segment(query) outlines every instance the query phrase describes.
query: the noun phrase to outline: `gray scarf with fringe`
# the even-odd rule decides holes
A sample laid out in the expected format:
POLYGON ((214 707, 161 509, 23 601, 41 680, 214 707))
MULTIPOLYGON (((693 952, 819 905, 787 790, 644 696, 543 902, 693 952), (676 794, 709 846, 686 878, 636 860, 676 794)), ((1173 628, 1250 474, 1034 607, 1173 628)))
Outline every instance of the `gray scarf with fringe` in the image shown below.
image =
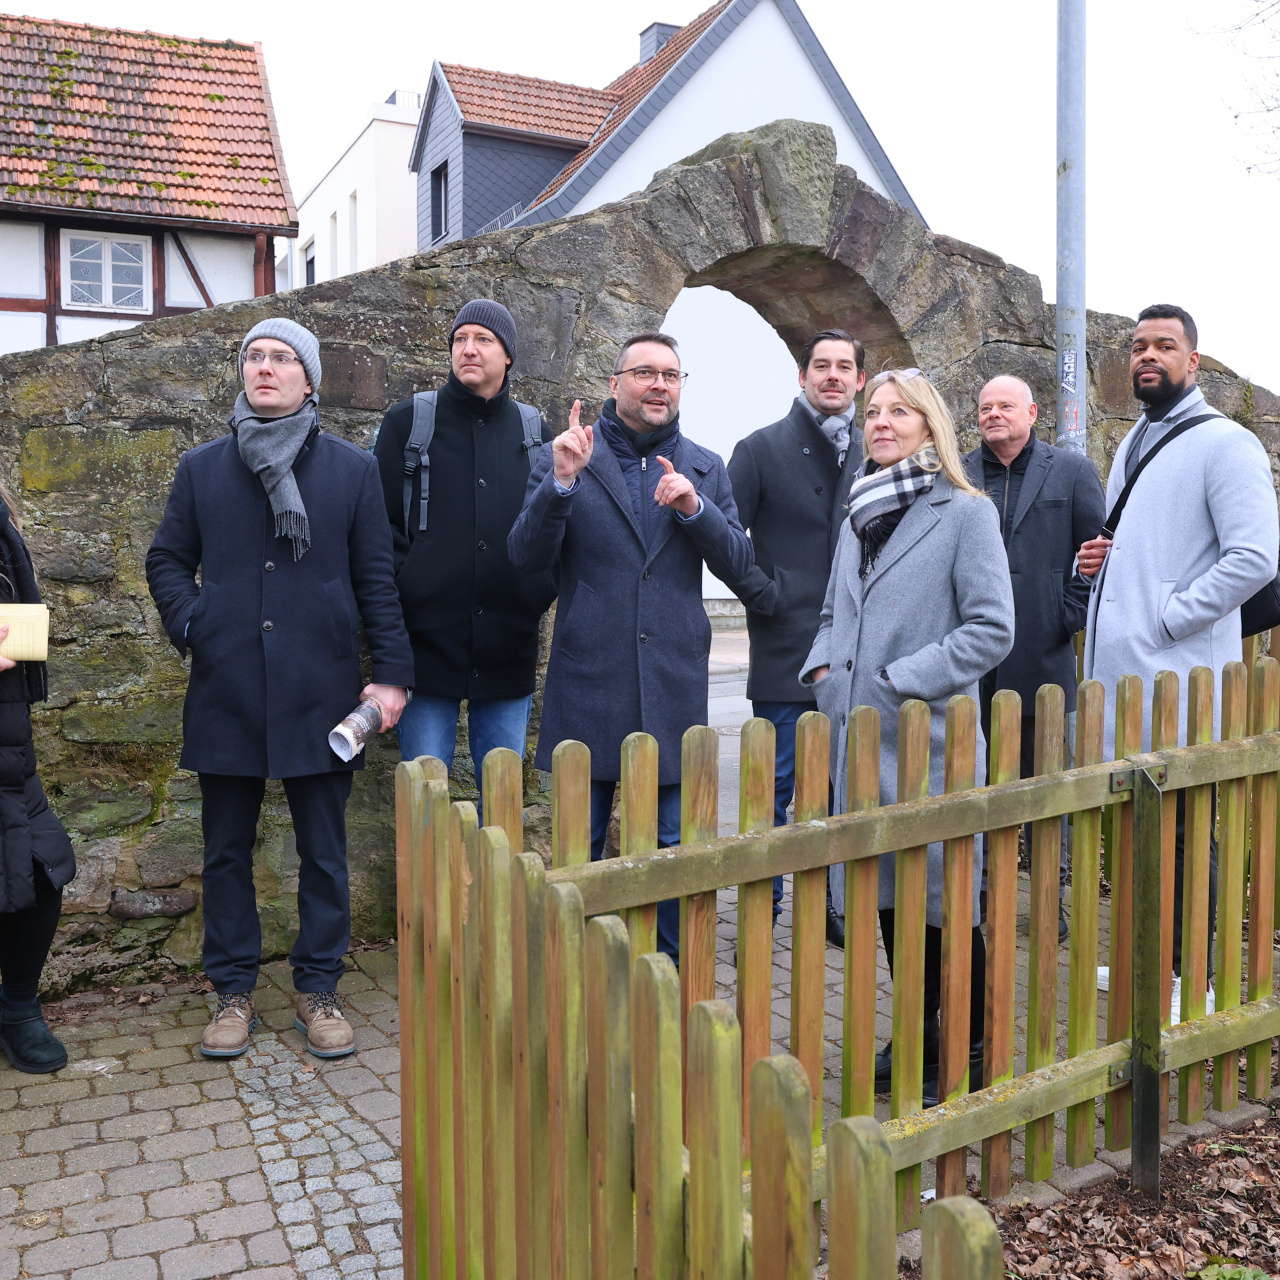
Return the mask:
POLYGON ((275 536, 291 538, 295 562, 300 560, 310 546, 309 521, 292 468, 297 456, 318 420, 317 398, 313 392, 294 414, 283 417, 262 417, 255 415, 243 390, 239 395, 230 421, 236 433, 240 456, 244 462, 261 480, 275 516, 275 536))

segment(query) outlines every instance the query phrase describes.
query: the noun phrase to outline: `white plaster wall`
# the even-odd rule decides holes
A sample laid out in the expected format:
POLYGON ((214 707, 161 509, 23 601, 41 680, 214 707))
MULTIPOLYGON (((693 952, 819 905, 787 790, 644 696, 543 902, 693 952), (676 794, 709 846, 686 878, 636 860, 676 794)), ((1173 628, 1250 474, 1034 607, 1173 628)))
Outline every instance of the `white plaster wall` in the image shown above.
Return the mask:
POLYGON ((0 311, 0 355, 37 348, 45 346, 46 318, 44 313, 0 311))
POLYGON ((376 204, 376 243, 374 260, 360 263, 362 267, 378 265, 417 253, 417 227, 416 222, 417 176, 408 169, 409 156, 417 123, 409 124, 380 120, 375 123, 377 149, 375 190, 376 204))
MULTIPOLYGON (((57 328, 58 342, 62 344, 80 341, 135 327, 138 322, 133 322, 89 316, 62 315, 57 317, 57 328)), ((44 345, 42 341, 35 345, 44 345)))
POLYGON ((42 224, 0 221, 0 296, 15 298, 40 299, 45 297, 45 263, 42 224))
MULTIPOLYGON (((295 287, 305 280, 304 246, 314 238, 316 246, 316 282, 371 267, 415 253, 417 246, 417 178, 408 170, 408 158, 415 131, 416 114, 409 109, 384 103, 374 109, 371 119, 299 205, 299 236, 293 243, 292 281, 295 287), (355 256, 351 256, 351 194, 356 193, 355 256), (331 218, 337 214, 337 262, 331 262, 331 218)), ((278 273, 277 288, 286 288, 283 276, 278 273)))
POLYGON ((177 247, 172 234, 165 234, 165 304, 172 306, 186 306, 203 308, 205 303, 177 247))
POLYGON ((863 150, 773 0, 763 0, 680 90, 572 212, 581 213, 645 188, 657 171, 693 153, 727 132, 744 132, 782 117, 828 124, 835 133, 838 160, 881 194, 888 194, 863 150))
POLYGON ((246 236, 216 235, 182 232, 183 241, 215 304, 251 299, 255 296, 254 283, 254 238, 246 236))

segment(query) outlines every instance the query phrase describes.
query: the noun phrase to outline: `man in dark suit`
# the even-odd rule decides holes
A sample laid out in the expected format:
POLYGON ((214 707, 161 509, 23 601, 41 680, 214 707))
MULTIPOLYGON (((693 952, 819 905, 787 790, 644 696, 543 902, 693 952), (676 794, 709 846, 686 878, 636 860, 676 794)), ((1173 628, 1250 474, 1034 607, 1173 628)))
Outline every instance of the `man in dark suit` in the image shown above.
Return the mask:
MULTIPOLYGON (((683 379, 674 339, 656 332, 629 338, 620 351, 600 418, 594 425, 581 425, 576 401, 567 428, 541 451, 529 479, 525 504, 507 539, 511 562, 529 574, 559 568, 559 596, 535 764, 550 771, 554 748, 565 738, 583 741, 591 751, 592 859, 601 858, 621 764, 622 740, 635 731, 651 734, 658 743, 658 848, 680 843, 681 738, 688 727, 707 723, 710 626, 701 595, 703 563, 726 582, 744 577, 751 565, 751 545, 740 525, 723 461, 682 434, 678 414, 683 379)), ((678 956, 678 901, 658 906, 658 945, 667 955, 678 956)))
POLYGON ((148 584, 168 636, 181 655, 193 657, 185 704, 181 767, 198 773, 202 793, 204 965, 219 999, 200 1045, 207 1057, 232 1057, 244 1052, 257 1019, 252 1000, 262 946, 251 862, 266 778, 283 779, 299 855, 299 937, 290 957, 298 996, 295 1022, 316 1057, 350 1054, 355 1044, 336 992, 351 934, 344 810, 362 754, 345 762, 329 747, 328 734, 363 698, 379 703, 382 732, 395 726, 414 676, 413 659, 394 583, 391 539, 376 462, 370 453, 319 429, 318 398, 321 370, 316 336, 290 320, 271 319, 251 329, 238 357, 244 385, 230 420, 231 432, 182 455, 164 515, 146 560, 148 584), (373 683, 361 687, 359 623, 363 622, 371 653, 373 683))
MULTIPOLYGON (((855 424, 854 398, 865 382, 863 345, 845 330, 833 329, 816 332, 802 348, 799 366, 800 393, 786 417, 740 440, 727 466, 739 515, 753 542, 756 564, 745 578, 730 585, 746 607, 751 651, 747 690, 755 715, 770 720, 776 727, 775 788, 775 825, 784 825, 795 788, 796 723, 803 713, 817 708, 811 691, 799 683, 799 674, 815 638, 852 476, 863 460, 862 437, 855 424)), ((842 900, 837 883, 838 907, 828 901, 827 937, 836 946, 844 945, 842 900)), ((782 896, 782 876, 774 884, 775 916, 782 896)))
MULTIPOLYGON (((1030 388, 1020 377, 1002 376, 992 379, 980 393, 978 415, 982 445, 965 456, 965 467, 973 483, 985 489, 996 506, 1007 551, 1014 595, 1016 636, 1012 652, 980 684, 980 708, 984 732, 989 741, 991 700, 998 689, 1013 689, 1022 699, 1021 776, 1034 776, 1035 698, 1042 683, 1062 686, 1069 723, 1073 723, 1077 686, 1074 634, 1085 626, 1090 584, 1074 572, 1077 548, 1100 531, 1106 514, 1103 490, 1095 466, 1084 455, 1045 444, 1033 432, 1039 411, 1030 388)), ((1069 931, 1060 898, 1068 874, 1067 825, 1064 817, 1060 874, 1059 936, 1064 941, 1069 931)), ((1069 732, 1065 759, 1070 763, 1073 734, 1069 732)))

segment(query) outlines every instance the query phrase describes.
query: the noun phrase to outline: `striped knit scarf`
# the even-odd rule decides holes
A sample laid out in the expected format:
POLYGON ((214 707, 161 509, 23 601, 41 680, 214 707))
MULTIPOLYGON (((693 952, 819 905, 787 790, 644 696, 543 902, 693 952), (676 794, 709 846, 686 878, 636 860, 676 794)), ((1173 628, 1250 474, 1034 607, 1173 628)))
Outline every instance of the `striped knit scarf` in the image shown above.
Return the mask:
POLYGON ((926 448, 886 469, 880 469, 869 458, 861 469, 862 473, 854 482, 849 496, 850 524, 861 545, 859 574, 864 580, 869 576, 876 558, 914 499, 932 488, 938 471, 926 469, 926 463, 936 468, 936 454, 932 448, 926 448))

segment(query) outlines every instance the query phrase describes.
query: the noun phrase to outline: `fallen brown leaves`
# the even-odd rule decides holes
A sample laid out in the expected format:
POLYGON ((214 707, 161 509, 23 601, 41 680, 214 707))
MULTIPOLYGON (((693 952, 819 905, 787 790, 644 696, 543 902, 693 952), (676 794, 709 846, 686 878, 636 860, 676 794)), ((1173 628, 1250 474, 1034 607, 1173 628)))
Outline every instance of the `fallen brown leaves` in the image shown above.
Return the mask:
POLYGON ((1019 1277, 1058 1275, 1104 1280, 1181 1277, 1217 1261, 1254 1266, 1272 1275, 1280 1270, 1280 1122, 1273 1116, 1235 1132, 1173 1150, 1164 1157, 1161 1164, 1162 1202, 1154 1213, 1150 1200, 1132 1191, 1124 1175, 1095 1193, 1064 1200, 1050 1207, 996 1209, 997 1221, 1005 1241, 1006 1273, 1019 1277))
MULTIPOLYGON (((1214 1262, 1258 1268, 1269 1276, 1280 1276, 1280 1123, 1273 1111, 1271 1117, 1167 1153, 1161 1161, 1162 1200, 1158 1207, 1131 1189, 1127 1175, 1046 1208, 990 1206, 1004 1241, 1006 1275, 1020 1278, 1060 1276, 1094 1280, 1155 1280, 1192 1275, 1214 1262)), ((918 1275, 918 1263, 900 1266, 902 1275, 918 1275)))

